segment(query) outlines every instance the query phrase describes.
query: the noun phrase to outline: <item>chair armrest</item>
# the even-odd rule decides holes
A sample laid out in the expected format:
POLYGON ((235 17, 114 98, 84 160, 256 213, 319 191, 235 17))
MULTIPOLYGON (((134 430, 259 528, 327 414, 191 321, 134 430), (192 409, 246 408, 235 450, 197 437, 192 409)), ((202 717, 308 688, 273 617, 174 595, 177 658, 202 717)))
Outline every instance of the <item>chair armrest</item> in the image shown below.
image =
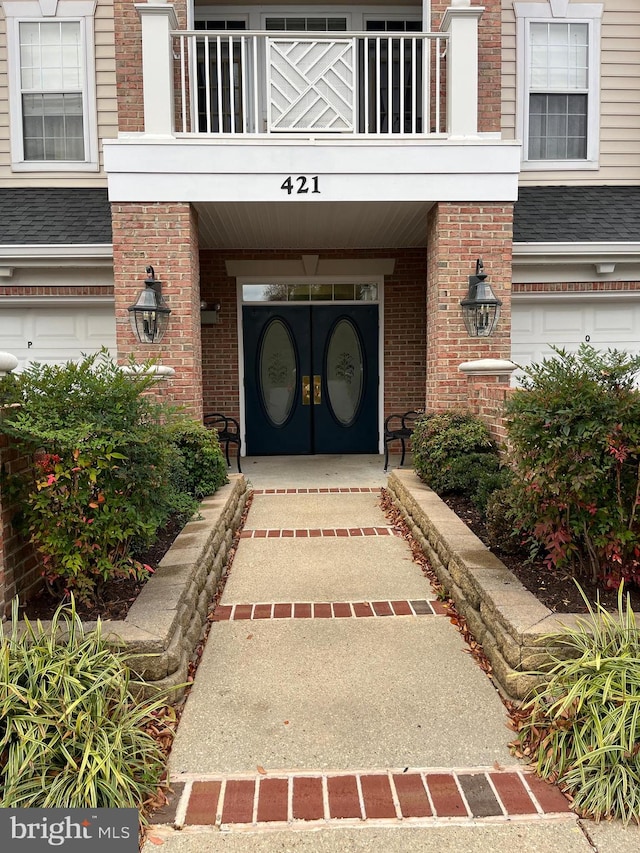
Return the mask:
POLYGON ((401 416, 402 429, 413 430, 414 425, 415 421, 419 418, 421 413, 415 410, 410 410, 406 412, 401 416))

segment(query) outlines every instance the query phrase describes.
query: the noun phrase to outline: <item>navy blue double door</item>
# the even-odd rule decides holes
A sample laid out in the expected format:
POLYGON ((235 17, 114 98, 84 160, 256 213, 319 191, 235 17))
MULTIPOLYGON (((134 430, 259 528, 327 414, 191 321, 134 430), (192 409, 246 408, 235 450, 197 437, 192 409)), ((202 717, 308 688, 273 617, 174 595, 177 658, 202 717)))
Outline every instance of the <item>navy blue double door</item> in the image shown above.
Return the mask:
POLYGON ((247 454, 252 455, 378 453, 378 305, 319 305, 307 304, 290 306, 265 305, 243 306, 243 321, 246 429, 247 454))

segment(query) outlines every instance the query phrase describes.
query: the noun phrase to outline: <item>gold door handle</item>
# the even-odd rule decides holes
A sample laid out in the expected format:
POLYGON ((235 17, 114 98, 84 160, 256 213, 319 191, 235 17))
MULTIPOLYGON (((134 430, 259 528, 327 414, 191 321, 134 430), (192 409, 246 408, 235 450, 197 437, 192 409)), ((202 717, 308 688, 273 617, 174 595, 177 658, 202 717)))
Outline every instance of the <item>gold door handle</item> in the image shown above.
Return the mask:
POLYGON ((321 375, 314 375, 314 405, 321 405, 322 399, 322 388, 321 375))
POLYGON ((306 406, 310 405, 311 401, 310 397, 311 393, 311 389, 310 376, 302 376, 302 405, 306 406))

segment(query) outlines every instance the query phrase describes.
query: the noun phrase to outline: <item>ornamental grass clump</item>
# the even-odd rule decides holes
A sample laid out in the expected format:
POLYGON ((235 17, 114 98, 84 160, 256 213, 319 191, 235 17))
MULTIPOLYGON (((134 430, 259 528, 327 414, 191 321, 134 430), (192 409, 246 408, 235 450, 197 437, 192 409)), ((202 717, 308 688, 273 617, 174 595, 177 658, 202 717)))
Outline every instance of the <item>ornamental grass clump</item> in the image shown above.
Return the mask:
POLYGON ((531 761, 540 776, 555 782, 573 798, 573 806, 580 815, 599 819, 618 818, 626 824, 633 820, 640 823, 640 636, 629 600, 624 603, 622 584, 619 589, 618 613, 609 613, 598 602, 594 609, 585 598, 590 617, 578 619, 576 628, 549 639, 562 651, 549 672, 544 674, 544 683, 514 716, 518 737, 512 746, 516 754, 531 761))
POLYGON ((156 742, 144 729, 163 702, 141 703, 134 698, 129 671, 122 655, 111 650, 101 635, 100 621, 95 630, 86 633, 72 603, 55 611, 50 630, 44 630, 40 622, 34 625, 25 620, 26 630, 21 634, 18 629, 18 605, 14 601, 12 633, 5 637, 0 624, 0 808, 52 807, 57 808, 86 808, 117 807, 142 809, 145 801, 155 795, 163 768, 163 756, 156 742))

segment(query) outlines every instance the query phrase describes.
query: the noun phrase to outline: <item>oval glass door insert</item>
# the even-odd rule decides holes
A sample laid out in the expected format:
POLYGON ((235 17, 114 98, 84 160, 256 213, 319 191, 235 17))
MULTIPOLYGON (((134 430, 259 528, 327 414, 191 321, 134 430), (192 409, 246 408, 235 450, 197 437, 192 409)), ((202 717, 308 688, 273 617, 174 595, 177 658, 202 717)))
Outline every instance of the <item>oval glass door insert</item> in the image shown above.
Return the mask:
POLYGON ((362 398, 364 383, 364 372, 363 353, 358 333, 352 322, 344 317, 337 323, 332 332, 328 343, 325 369, 329 402, 332 412, 339 423, 346 427, 351 426, 357 415, 362 398))
POLYGON ((289 418, 294 404, 297 372, 295 347, 288 328, 282 320, 276 318, 270 322, 264 334, 259 356, 259 372, 260 394, 268 419, 276 426, 282 426, 289 418))

